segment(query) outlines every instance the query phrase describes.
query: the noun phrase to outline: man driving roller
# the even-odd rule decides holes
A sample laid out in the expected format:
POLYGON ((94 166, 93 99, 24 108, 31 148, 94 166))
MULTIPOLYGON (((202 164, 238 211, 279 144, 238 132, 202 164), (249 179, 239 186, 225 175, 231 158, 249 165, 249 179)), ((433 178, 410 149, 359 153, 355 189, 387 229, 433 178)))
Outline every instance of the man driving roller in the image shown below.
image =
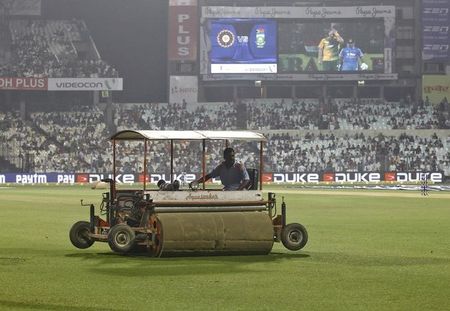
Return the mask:
POLYGON ((219 164, 215 169, 205 176, 205 178, 202 177, 195 181, 190 184, 191 187, 199 183, 203 183, 212 178, 220 176, 221 183, 224 187, 223 190, 243 190, 249 185, 250 181, 249 175, 245 167, 242 163, 235 161, 235 153, 233 148, 227 147, 223 153, 224 161, 219 164))

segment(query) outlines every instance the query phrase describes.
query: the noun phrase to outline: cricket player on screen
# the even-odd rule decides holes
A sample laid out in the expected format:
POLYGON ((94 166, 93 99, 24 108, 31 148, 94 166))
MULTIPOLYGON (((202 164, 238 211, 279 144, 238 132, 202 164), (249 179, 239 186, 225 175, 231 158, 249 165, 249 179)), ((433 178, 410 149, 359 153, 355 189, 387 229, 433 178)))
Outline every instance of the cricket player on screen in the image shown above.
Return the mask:
POLYGON ((341 45, 344 41, 343 39, 335 29, 331 29, 328 33, 327 37, 323 38, 320 42, 318 46, 318 63, 322 65, 323 71, 337 71, 339 63, 339 52, 341 45))
POLYGON ((356 45, 352 39, 348 39, 347 46, 341 50, 339 55, 340 63, 340 70, 343 71, 357 71, 361 68, 360 67, 361 60, 363 56, 362 50, 354 46, 356 45))

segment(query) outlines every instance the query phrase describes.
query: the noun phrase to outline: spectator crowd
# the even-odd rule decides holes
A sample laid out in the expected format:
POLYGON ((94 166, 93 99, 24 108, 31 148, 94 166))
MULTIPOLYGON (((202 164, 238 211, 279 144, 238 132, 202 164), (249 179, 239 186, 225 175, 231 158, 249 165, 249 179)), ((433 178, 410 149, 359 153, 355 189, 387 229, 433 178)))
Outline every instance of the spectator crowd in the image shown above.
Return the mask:
MULTIPOLYGON (((69 112, 45 112, 32 113, 26 122, 14 113, 0 114, 0 125, 2 129, 0 136, 1 150, 10 150, 9 155, 17 157, 25 153, 33 155, 35 172, 112 172, 111 144, 108 140, 111 126, 116 130, 131 129, 178 130, 186 129, 213 130, 231 130, 246 129, 263 131, 269 139, 265 154, 265 170, 275 172, 370 171, 388 170, 393 171, 417 170, 440 171, 450 174, 449 136, 433 134, 422 130, 448 128, 448 104, 435 106, 427 105, 408 106, 403 103, 389 103, 378 100, 367 100, 356 102, 351 99, 334 101, 327 107, 314 100, 264 100, 236 104, 232 103, 160 104, 116 104, 113 125, 108 127, 103 110, 91 107, 69 112), (445 123, 439 122, 440 115, 447 115, 445 123), (326 120, 329 126, 323 126, 326 120)), ((177 172, 201 172, 201 144, 197 142, 180 142, 175 145, 175 168, 177 172)), ((143 142, 120 142, 117 149, 118 161, 117 166, 120 172, 143 172, 143 142)), ((167 172, 170 165, 169 153, 170 145, 166 142, 151 142, 148 147, 148 171, 158 173, 167 172)), ((248 166, 257 167, 259 154, 256 143, 232 142, 239 157, 248 166)), ((223 142, 208 142, 207 168, 211 169, 222 159, 223 142)))
POLYGON ((82 78, 118 77, 118 72, 100 57, 87 28, 84 22, 80 20, 17 19, 12 19, 9 23, 9 33, 2 35, 2 42, 4 46, 9 46, 11 56, 5 61, 1 62, 0 69, 0 77, 44 77, 59 78, 63 77, 82 78))

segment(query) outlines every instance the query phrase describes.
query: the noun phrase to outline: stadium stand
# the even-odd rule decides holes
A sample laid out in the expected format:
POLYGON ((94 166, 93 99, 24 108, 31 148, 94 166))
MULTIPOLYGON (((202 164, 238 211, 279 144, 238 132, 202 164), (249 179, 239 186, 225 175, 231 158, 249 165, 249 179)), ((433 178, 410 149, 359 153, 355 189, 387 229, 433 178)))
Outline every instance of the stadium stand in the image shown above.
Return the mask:
POLYGON ((103 77, 118 77, 118 72, 112 67, 102 60, 85 24, 82 20, 59 20, 37 19, 27 18, 29 19, 12 19, 9 23, 9 31, 3 31, 4 42, 10 42, 10 59, 0 66, 0 76, 9 77, 75 77, 79 78, 88 77, 92 78, 103 77))
MULTIPOLYGON (((448 128, 448 105, 427 106, 421 105, 408 106, 403 103, 390 103, 374 99, 360 101, 355 104, 354 99, 336 99, 329 108, 314 100, 266 100, 253 100, 240 104, 220 103, 172 104, 163 103, 143 104, 115 104, 114 126, 117 130, 133 128, 162 129, 217 129, 228 130, 241 129, 238 120, 244 118, 247 129, 260 130, 270 137, 265 160, 267 171, 303 172, 344 171, 411 170, 444 171, 446 175, 450 174, 449 135, 436 135, 433 131, 448 128), (445 122, 440 122, 439 118, 445 118, 445 122)), ((39 172, 110 172, 112 168, 109 137, 109 126, 101 109, 89 107, 77 107, 77 111, 63 112, 42 112, 32 113, 27 121, 22 121, 18 113, 4 113, 0 115, 0 123, 3 130, 0 136, 2 156, 21 169, 27 168, 39 172), (25 165, 18 160, 25 155, 32 162, 25 165)), ((199 158, 200 145, 182 143, 177 146, 175 167, 178 172, 200 172, 200 164, 190 160, 199 158)), ((119 145, 118 152, 123 155, 117 166, 124 172, 142 172, 142 159, 130 155, 139 153, 129 151, 133 148, 143 148, 142 143, 119 145)), ((170 165, 167 145, 152 143, 149 147, 150 158, 155 159, 149 165, 149 172, 165 172, 170 165)), ((234 144, 241 160, 250 164, 256 162, 258 149, 251 144, 234 144)), ((208 147, 216 152, 208 156, 208 169, 212 167, 221 160, 220 151, 224 146, 213 144, 208 147)))
POLYGON ((220 129, 227 130, 237 129, 237 112, 234 104, 226 103, 195 103, 187 105, 186 103, 176 104, 159 103, 157 104, 123 105, 117 106, 115 124, 118 130, 140 127, 141 128, 149 128, 162 130, 191 129, 205 130, 215 128, 220 124, 220 129))

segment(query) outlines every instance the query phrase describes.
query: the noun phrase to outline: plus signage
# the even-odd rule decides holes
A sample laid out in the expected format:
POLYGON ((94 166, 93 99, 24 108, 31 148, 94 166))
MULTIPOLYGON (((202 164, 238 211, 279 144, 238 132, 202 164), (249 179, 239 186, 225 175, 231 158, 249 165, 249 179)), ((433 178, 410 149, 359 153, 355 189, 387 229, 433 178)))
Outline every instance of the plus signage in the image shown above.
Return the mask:
POLYGON ((198 25, 197 0, 171 0, 169 4, 169 48, 168 52, 170 61, 187 60, 195 61, 197 57, 197 37, 198 25))

